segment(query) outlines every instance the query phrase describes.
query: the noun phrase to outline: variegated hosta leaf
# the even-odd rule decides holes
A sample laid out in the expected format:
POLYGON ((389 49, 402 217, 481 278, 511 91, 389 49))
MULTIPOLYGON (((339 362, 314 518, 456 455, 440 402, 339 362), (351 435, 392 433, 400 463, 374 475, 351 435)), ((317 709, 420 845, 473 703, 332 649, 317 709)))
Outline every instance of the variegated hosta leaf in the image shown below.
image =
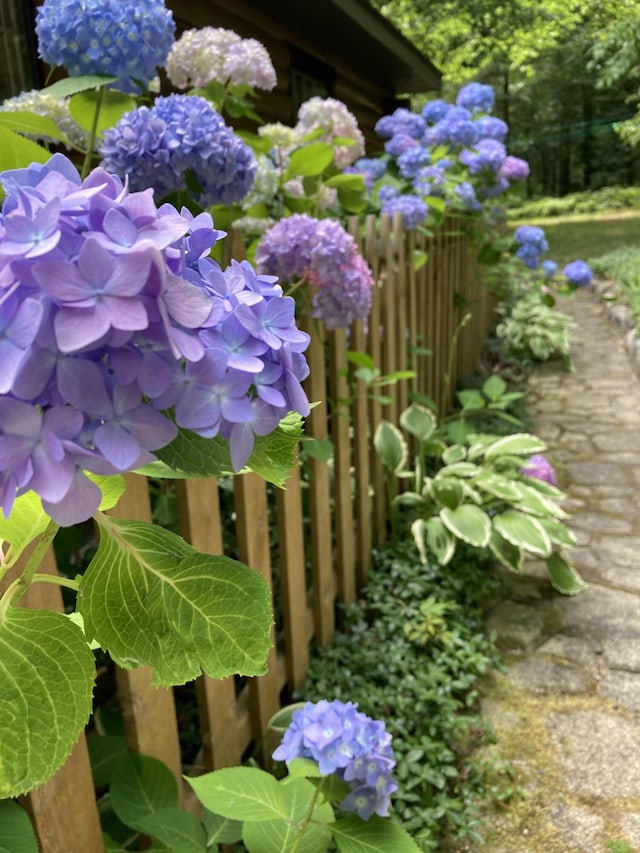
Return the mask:
POLYGON ((492 442, 484 451, 485 460, 490 461, 499 457, 509 455, 523 456, 527 457, 533 454, 540 453, 546 449, 546 443, 536 436, 526 433, 516 433, 502 437, 492 442))
POLYGON ((436 429, 437 423, 435 416, 429 409, 416 403, 414 403, 400 415, 400 423, 403 428, 422 442, 426 441, 436 429))
POLYGON ((508 568, 515 572, 520 572, 523 564, 524 554, 521 549, 504 538, 494 529, 492 532, 489 544, 490 550, 499 561, 508 568))
POLYGON ((408 456, 408 449, 407 444, 400 430, 394 425, 387 421, 382 420, 377 428, 374 437, 374 444, 376 451, 384 466, 397 473, 406 467, 408 456))
POLYGON ((477 548, 482 548, 488 545, 491 533, 491 520, 485 512, 475 505, 464 504, 454 509, 444 508, 440 511, 440 518, 449 531, 456 537, 477 548))
POLYGON ((551 553, 551 540, 548 534, 538 519, 516 510, 511 509, 493 517, 494 528, 506 539, 514 545, 537 556, 546 557, 551 553))
POLYGON ((557 553, 553 553, 547 559, 547 567, 550 580, 555 589, 564 594, 571 595, 577 594, 585 590, 588 586, 573 566, 561 555, 557 553))
POLYGON ((437 561, 441 565, 446 565, 452 558, 455 552, 457 542, 456 538, 445 526, 439 517, 434 516, 426 521, 426 529, 427 535, 426 539, 428 548, 434 555, 437 561))

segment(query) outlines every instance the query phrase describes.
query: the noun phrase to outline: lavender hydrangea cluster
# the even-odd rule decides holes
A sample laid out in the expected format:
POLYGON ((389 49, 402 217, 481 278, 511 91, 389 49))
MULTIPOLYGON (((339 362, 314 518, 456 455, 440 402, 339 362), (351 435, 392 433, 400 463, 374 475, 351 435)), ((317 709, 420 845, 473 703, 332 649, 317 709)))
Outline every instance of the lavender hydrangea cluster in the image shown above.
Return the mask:
POLYGON ((138 83, 147 84, 155 77, 157 67, 164 65, 174 40, 175 23, 163 0, 48 0, 44 0, 36 14, 36 30, 40 55, 48 65, 65 67, 70 75, 103 74, 117 77, 116 87, 128 91, 139 92, 138 83))
POLYGON ((142 106, 124 114, 115 127, 105 131, 100 148, 104 168, 122 177, 128 176, 131 188, 136 191, 149 187, 154 189, 159 198, 193 185, 188 176, 195 178, 200 188, 191 193, 202 207, 218 204, 233 204, 242 200, 252 188, 257 168, 256 158, 251 149, 233 131, 205 98, 180 94, 173 94, 166 97, 158 97, 152 107, 142 106))
POLYGON ((428 213, 428 205, 418 196, 410 194, 403 194, 392 197, 384 202, 381 209, 381 213, 386 214, 393 218, 395 214, 400 213, 402 220, 402 225, 404 230, 410 230, 415 228, 423 223, 428 213))
POLYGON ((507 156, 505 146, 500 142, 492 138, 480 139, 474 149, 464 149, 459 156, 460 162, 468 167, 472 175, 477 175, 485 171, 489 171, 495 173, 499 171, 507 156))
POLYGON ((493 109, 495 101, 495 94, 492 86, 476 82, 472 82, 461 88, 457 96, 456 105, 474 112, 490 113, 493 109))
POLYGON ((263 44, 254 39, 244 39, 232 30, 207 26, 200 29, 187 29, 173 45, 166 62, 167 76, 177 89, 200 88, 213 81, 222 84, 244 85, 263 90, 272 90, 276 84, 276 73, 268 53, 263 44))
POLYGON ((352 790, 340 804, 342 808, 367 820, 374 814, 384 817, 388 815, 391 795, 398 787, 391 775, 395 764, 390 735, 381 721, 374 720, 358 710, 356 703, 320 700, 316 703, 307 703, 303 708, 293 712, 291 724, 284 734, 282 743, 272 755, 275 760, 289 762, 297 758, 307 758, 317 762, 322 776, 334 774, 349 784, 352 790))
POLYGON ((274 275, 283 281, 291 283, 305 281, 313 287, 312 312, 314 317, 322 321, 328 329, 348 327, 355 319, 366 319, 371 309, 373 279, 371 271, 359 252, 354 240, 337 221, 330 219, 319 220, 304 214, 296 214, 281 220, 264 234, 257 248, 255 258, 257 269, 262 274, 274 275))
POLYGON ((529 458, 525 464, 520 470, 520 474, 538 479, 553 485, 557 485, 557 479, 556 474, 551 464, 546 457, 540 454, 534 454, 529 458))
POLYGON ((528 177, 530 169, 528 162, 520 158, 508 154, 500 168, 499 176, 509 181, 524 180, 528 177))
POLYGON ((356 117, 350 112, 344 103, 334 98, 323 98, 316 96, 304 101, 299 110, 295 130, 300 139, 317 130, 322 130, 323 134, 320 139, 332 145, 334 138, 350 140, 350 144, 341 144, 336 146, 334 150, 334 161, 339 170, 349 166, 364 155, 365 148, 363 135, 359 128, 356 117))
POLYGON ((421 140, 426 130, 426 121, 422 116, 411 111, 405 108, 398 108, 392 114, 384 116, 378 120, 375 126, 376 133, 384 139, 389 139, 399 134, 405 134, 412 137, 417 140, 421 140))
POLYGON ((235 263, 223 271, 208 255, 220 235, 207 212, 195 217, 166 203, 157 209, 151 190, 130 193, 119 178, 98 167, 83 182, 72 162, 58 153, 46 163, 0 174, 6 195, 0 219, 0 350, 3 368, 0 380, 0 503, 7 517, 16 496, 30 490, 40 495, 44 509, 58 524, 69 525, 89 518, 99 505, 102 494, 87 472, 106 476, 137 468, 154 459, 152 453, 172 441, 179 426, 206 437, 222 436, 228 440, 234 469, 244 466, 252 451, 255 436, 268 435, 290 410, 306 415, 310 407, 300 383, 309 372, 303 354, 310 338, 295 327, 294 300, 285 296, 273 277, 257 275, 248 262, 235 263))
POLYGON ((514 238, 517 245, 515 255, 522 260, 525 265, 531 269, 538 268, 540 261, 540 255, 544 254, 549 248, 543 229, 535 226, 524 225, 518 227, 514 234, 514 238))
POLYGON ((570 284, 576 287, 586 287, 591 281, 593 277, 592 271, 586 262, 580 260, 576 260, 566 265, 563 269, 563 273, 570 284))

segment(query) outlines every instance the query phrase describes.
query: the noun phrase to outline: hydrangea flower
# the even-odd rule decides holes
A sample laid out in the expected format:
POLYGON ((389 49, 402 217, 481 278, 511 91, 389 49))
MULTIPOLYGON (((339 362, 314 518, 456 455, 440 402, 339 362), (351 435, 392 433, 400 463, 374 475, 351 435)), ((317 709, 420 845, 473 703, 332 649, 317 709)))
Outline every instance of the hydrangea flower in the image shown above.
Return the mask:
POLYGON ((514 237, 517 247, 515 254, 519 258, 524 262, 527 267, 534 269, 539 265, 539 256, 547 251, 549 247, 543 229, 535 226, 524 225, 518 227, 514 233, 514 237))
POLYGON ((147 85, 156 75, 156 68, 164 65, 174 40, 175 24, 171 13, 163 0, 45 0, 36 14, 36 29, 40 57, 51 66, 64 66, 71 75, 101 74, 117 76, 116 87, 127 91, 139 91, 138 81, 147 85))
POLYGON ((154 459, 152 453, 171 442, 180 426, 206 437, 221 435, 229 441, 232 465, 238 471, 251 455, 255 436, 268 434, 291 409, 307 415, 310 407, 300 384, 309 372, 303 354, 310 338, 295 326, 294 305, 271 276, 258 276, 248 262, 234 262, 225 271, 208 256, 220 235, 207 212, 196 216, 167 204, 157 208, 151 190, 131 193, 119 178, 98 167, 83 182, 72 162, 58 153, 47 162, 0 174, 6 197, 2 208, 0 237, 0 347, 3 369, 0 381, 0 504, 7 517, 16 496, 30 490, 39 494, 46 512, 59 524, 70 525, 89 518, 100 504, 100 490, 85 472, 107 475, 135 469, 154 459))
POLYGON ((482 209, 482 204, 478 201, 475 190, 472 184, 468 182, 462 182, 456 186, 454 191, 462 207, 466 210, 476 212, 482 209))
POLYGON ((514 156, 508 155, 505 159, 500 168, 499 175, 509 181, 524 180, 528 177, 530 169, 528 162, 520 158, 514 156))
POLYGON ((398 188, 389 184, 385 184, 378 188, 377 195, 378 201, 383 204, 390 200, 399 196, 400 192, 398 188))
POLYGON ((255 261, 260 273, 277 276, 281 280, 289 282, 307 281, 314 290, 312 302, 313 316, 323 321, 329 329, 347 327, 356 319, 365 319, 370 312, 373 277, 370 269, 358 251, 354 240, 337 221, 329 219, 317 220, 305 214, 296 214, 282 220, 264 234, 256 250, 255 261))
POLYGON ((243 199, 252 188, 257 168, 256 160, 252 151, 229 127, 206 99, 195 96, 174 94, 156 99, 152 107, 142 106, 124 114, 115 127, 105 131, 100 148, 104 168, 123 177, 128 175, 131 188, 135 190, 152 187, 160 197, 185 188, 189 171, 197 180, 201 189, 193 195, 202 207, 218 204, 233 204, 243 199))
POLYGON ((506 157, 506 150, 503 144, 493 139, 488 138, 479 140, 474 149, 466 149, 461 152, 459 156, 460 162, 469 167, 471 174, 476 175, 486 170, 493 172, 498 172, 506 157))
POLYGON ((399 134, 405 134, 412 137, 417 140, 422 139, 426 130, 426 121, 422 116, 411 111, 405 108, 398 108, 392 114, 384 116, 378 120, 374 129, 382 138, 387 139, 399 134))
POLYGON ((413 184, 415 192, 420 195, 441 195, 443 191, 446 178, 446 168, 441 164, 445 161, 440 161, 437 165, 424 167, 419 170, 413 184))
MULTIPOLYGON (((76 123, 71 114, 68 101, 37 90, 32 90, 27 92, 23 92, 19 95, 5 100, 0 106, 0 110, 13 112, 18 111, 26 111, 47 117, 56 123, 59 128, 66 136, 71 144, 81 148, 87 146, 88 138, 86 132, 76 123)), ((52 138, 45 135, 38 135, 37 138, 45 142, 58 142, 52 138)))
POLYGON ((175 87, 181 89, 205 87, 210 81, 223 84, 246 85, 257 89, 270 90, 276 86, 276 73, 266 48, 255 39, 243 39, 232 30, 207 26, 200 29, 187 29, 173 45, 166 62, 167 75, 175 87))
POLYGON ((553 485, 557 485, 557 480, 555 472, 552 466, 545 456, 538 454, 534 454, 529 458, 525 464, 520 470, 520 474, 538 479, 553 485))
POLYGON ((495 94, 493 88, 489 85, 476 82, 472 82, 460 89, 456 101, 456 105, 475 112, 491 113, 495 102, 495 94))
POLYGON ((552 260, 546 260, 542 262, 541 267, 544 275, 547 280, 553 278, 557 271, 558 266, 557 263, 552 260))
POLYGON ((388 140, 385 144, 385 152, 394 157, 399 157, 408 150, 421 147, 419 142, 415 138, 408 134, 404 133, 397 133, 388 140))
POLYGON ((402 221, 403 230, 411 230, 424 222, 428 212, 428 208, 425 202, 418 196, 410 194, 402 194, 388 200, 382 206, 381 213, 386 214, 392 217, 397 213, 401 213, 402 221))
POLYGON ((384 817, 388 815, 391 795, 399 787, 391 775, 395 764, 390 735, 381 721, 374 720, 358 710, 356 703, 320 700, 316 703, 306 703, 304 707, 293 712, 291 723, 285 732, 281 745, 272 753, 275 760, 289 762, 297 758, 306 758, 316 761, 323 776, 334 774, 349 784, 351 791, 340 804, 342 808, 367 820, 374 814, 384 817))
POLYGON ((441 99, 434 99, 425 105, 422 110, 422 116, 428 124, 434 124, 444 119, 451 108, 452 105, 441 99))
POLYGON ((592 271, 586 262, 579 260, 575 260, 564 267, 563 272, 569 283, 577 287, 585 287, 590 283, 593 277, 592 271))
POLYGON ((431 159, 431 155, 429 150, 421 146, 407 148, 398 158, 398 167, 401 175, 408 179, 412 179, 416 177, 419 170, 429 164, 431 159))
POLYGON ((318 129, 322 129, 325 133, 319 139, 332 145, 334 137, 352 140, 352 144, 336 146, 334 152, 334 162, 339 169, 343 169, 362 157, 365 151, 364 138, 358 126, 357 120, 343 102, 333 98, 322 98, 317 96, 311 98, 302 104, 299 110, 295 132, 300 137, 304 137, 318 129))
POLYGON ((475 122, 478 133, 481 138, 487 138, 494 139, 500 142, 504 142, 508 134, 509 129, 507 123, 497 117, 489 116, 481 116, 475 122))

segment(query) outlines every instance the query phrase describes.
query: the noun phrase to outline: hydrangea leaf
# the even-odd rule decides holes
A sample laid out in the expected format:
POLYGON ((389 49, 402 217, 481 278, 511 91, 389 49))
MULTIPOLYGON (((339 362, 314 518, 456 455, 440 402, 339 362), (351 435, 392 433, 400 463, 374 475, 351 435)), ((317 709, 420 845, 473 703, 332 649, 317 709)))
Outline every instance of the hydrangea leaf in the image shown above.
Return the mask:
POLYGON ((316 853, 327 850, 331 840, 331 833, 327 825, 332 822, 334 816, 331 806, 325 802, 317 802, 312 813, 311 821, 307 824, 304 833, 299 841, 300 828, 308 814, 310 804, 315 794, 315 785, 304 779, 292 779, 281 785, 288 816, 267 821, 255 822, 250 820, 251 815, 248 811, 243 830, 243 841, 249 853, 290 853, 295 848, 296 853, 316 853))
POLYGON ((62 614, 41 610, 36 611, 9 607, 0 622, 0 731, 12 733, 0 741, 0 798, 16 797, 43 783, 58 770, 70 753, 90 715, 95 668, 93 655, 81 630, 62 614))
POLYGON ((207 840, 204 828, 196 817, 182 809, 176 807, 160 810, 141 820, 138 827, 140 831, 159 840, 172 853, 207 853, 207 840))
POLYGON ((164 763, 155 758, 132 753, 124 753, 113 768, 110 789, 110 801, 114 811, 121 821, 133 829, 140 829, 143 821, 151 815, 160 810, 178 807, 179 799, 178 785, 172 772, 164 763))
POLYGON ((104 476, 88 473, 87 476, 101 489, 102 495, 102 499, 98 510, 103 512, 113 508, 118 502, 124 493, 126 487, 124 479, 121 475, 116 475, 104 476))
POLYGON ((104 130, 117 124, 124 113, 135 108, 136 102, 134 98, 122 92, 106 89, 102 92, 95 90, 87 90, 75 93, 69 102, 69 109, 74 119, 79 126, 90 132, 93 130, 97 109, 99 113, 95 130, 99 136, 104 130))
POLYGON ((49 516, 43 510, 40 497, 33 492, 28 492, 15 499, 11 514, 6 518, 0 513, 0 540, 10 544, 14 553, 18 556, 28 544, 43 533, 48 527, 50 520, 49 516))
MULTIPOLYGON (((203 438, 190 431, 180 430, 175 440, 155 453, 162 465, 156 463, 142 468, 138 471, 149 476, 182 478, 229 475, 233 473, 228 442, 221 437, 203 438)), ((295 460, 295 450, 302 431, 302 419, 293 413, 283 420, 275 431, 266 436, 256 436, 254 448, 245 470, 253 471, 264 479, 280 487, 285 484, 295 460)))
POLYGON ((306 177, 319 175, 333 162, 334 154, 333 147, 327 143, 317 141, 297 149, 291 154, 286 172, 284 176, 285 181, 295 177, 306 177))
POLYGON ((122 521, 97 514, 100 533, 99 548, 81 580, 78 609, 84 619, 86 635, 96 639, 120 666, 131 668, 145 664, 155 668, 153 684, 160 686, 184 683, 204 672, 216 679, 233 674, 256 675, 264 674, 266 657, 271 644, 270 633, 272 618, 268 585, 260 575, 241 563, 226 557, 202 554, 172 532, 145 522, 122 521))
POLYGON ((340 853, 390 853, 419 853, 420 849, 416 843, 401 826, 390 820, 373 815, 369 820, 364 821, 354 815, 348 815, 335 822, 331 827, 334 839, 340 853))
POLYGON ((207 845, 209 849, 215 849, 215 844, 234 843, 239 842, 242 837, 242 823, 216 814, 208 809, 203 808, 202 813, 202 819, 205 829, 207 837, 207 845))
POLYGON ((56 123, 50 118, 27 110, 13 111, 4 111, 0 110, 0 125, 11 130, 24 134, 29 134, 41 138, 46 137, 63 142, 67 142, 67 138, 56 123))
POLYGON ((14 801, 7 799, 0 801, 0 825, 2 829, 2 836, 0 840, 0 853, 38 853, 38 846, 35 834, 27 813, 14 801))
POLYGON ((51 95, 57 98, 65 98, 80 92, 105 86, 119 79, 115 76, 95 74, 97 75, 83 75, 64 78, 41 90, 41 94, 51 95))
POLYGON ((284 788, 270 773, 254 767, 235 767, 221 769, 198 777, 186 779, 204 806, 215 813, 235 820, 244 821, 250 815, 252 821, 261 822, 288 817, 288 811, 284 788))
POLYGON ((3 126, 0 126, 0 172, 14 169, 25 168, 33 162, 44 163, 50 158, 51 154, 47 149, 33 141, 3 126))

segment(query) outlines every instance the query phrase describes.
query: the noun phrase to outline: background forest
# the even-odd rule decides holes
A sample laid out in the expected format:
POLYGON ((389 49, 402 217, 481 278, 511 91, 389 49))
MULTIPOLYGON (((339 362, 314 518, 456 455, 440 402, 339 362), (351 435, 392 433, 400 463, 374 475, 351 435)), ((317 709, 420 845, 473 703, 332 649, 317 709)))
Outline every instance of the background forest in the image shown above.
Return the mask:
POLYGON ((461 85, 473 79, 492 84, 497 94, 495 113, 510 125, 509 152, 530 161, 531 173, 524 192, 529 196, 557 195, 615 185, 632 186, 640 181, 640 151, 630 144, 640 138, 640 121, 637 116, 640 95, 640 0, 501 0, 389 0, 371 0, 372 4, 433 60, 443 73, 443 96, 446 100, 461 85))

